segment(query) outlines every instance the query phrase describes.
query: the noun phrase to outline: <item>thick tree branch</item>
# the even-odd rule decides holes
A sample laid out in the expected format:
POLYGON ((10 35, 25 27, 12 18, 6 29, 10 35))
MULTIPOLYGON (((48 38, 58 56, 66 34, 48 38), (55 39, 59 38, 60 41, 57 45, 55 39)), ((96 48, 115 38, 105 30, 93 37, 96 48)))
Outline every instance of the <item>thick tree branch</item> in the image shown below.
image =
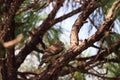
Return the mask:
POLYGON ((23 62, 28 54, 33 51, 34 47, 35 46, 40 42, 41 44, 42 38, 47 31, 48 30, 52 27, 53 24, 52 24, 57 12, 63 4, 64 2, 64 0, 59 1, 61 2, 57 1, 54 8, 43 23, 42 24, 41 26, 40 24, 40 29, 38 31, 35 35, 34 37, 33 35, 33 37, 29 44, 26 44, 26 45, 19 53, 16 57, 16 68, 20 68, 19 67, 23 62))
MULTIPOLYGON (((114 16, 110 16, 111 17, 107 17, 105 21, 101 26, 97 32, 89 38, 85 41, 87 42, 82 42, 80 46, 74 46, 72 47, 63 54, 65 55, 62 56, 53 63, 49 65, 49 67, 43 72, 42 72, 39 80, 47 80, 52 79, 53 76, 59 72, 57 71, 60 71, 63 65, 64 67, 68 62, 72 60, 80 53, 89 47, 95 42, 99 40, 100 40, 100 39, 103 35, 104 32, 109 29, 109 28, 112 24, 115 18, 114 16)), ((120 3, 120 1, 118 0, 117 2, 115 5, 119 5, 117 3, 118 3, 120 3)), ((115 8, 111 9, 114 10, 114 9, 115 8)), ((109 15, 109 11, 108 14, 109 15)))
POLYGON ((78 35, 80 29, 85 22, 86 20, 93 11, 101 5, 94 1, 91 1, 89 4, 84 7, 83 12, 79 15, 77 19, 73 25, 70 36, 70 46, 78 45, 79 44, 79 40, 78 35))
MULTIPOLYGON (((38 36, 38 35, 43 36, 46 31, 51 27, 53 27, 51 26, 59 21, 63 21, 62 20, 67 18, 75 14, 76 13, 80 12, 82 7, 83 7, 85 6, 83 6, 80 8, 77 9, 69 13, 54 20, 51 19, 54 19, 55 15, 57 11, 55 11, 57 7, 58 8, 57 5, 55 6, 56 8, 53 8, 55 9, 51 12, 48 17, 43 23, 40 27, 40 29, 38 33, 37 32, 36 37, 35 35, 31 42, 34 43, 34 41, 37 42, 39 37, 38 36), (53 22, 48 22, 51 20, 53 22), (54 16, 51 18, 49 17, 54 16), (45 27, 46 27, 46 28, 45 29, 45 27), (43 31, 43 29, 44 29, 44 30, 43 31)), ((19 54, 17 57, 18 57, 21 55, 22 58, 22 55, 26 55, 25 58, 28 54, 26 52, 27 50, 29 54, 32 50, 32 46, 33 46, 30 42, 29 45, 31 45, 31 47, 27 45, 23 48, 25 49, 22 49, 20 53, 24 53, 23 54, 19 54), (28 51, 29 48, 30 51, 28 51), (25 53, 27 54, 24 54, 25 53)), ((59 6, 59 8, 60 8, 60 7, 59 6)), ((41 36, 41 38, 42 38, 42 37, 41 36)), ((36 43, 35 42, 35 44, 36 44, 36 43)), ((20 60, 21 59, 19 59, 19 60, 20 60)), ((23 60, 24 62, 24 59, 23 60)), ((18 61, 17 60, 17 62, 18 62, 18 61)), ((22 63, 22 62, 21 61, 21 63, 22 63)), ((18 64, 17 63, 17 65, 18 65, 18 64)), ((58 9, 57 9, 57 10, 58 10, 58 9)), ((17 59, 18 59, 18 58, 17 58, 17 59)))

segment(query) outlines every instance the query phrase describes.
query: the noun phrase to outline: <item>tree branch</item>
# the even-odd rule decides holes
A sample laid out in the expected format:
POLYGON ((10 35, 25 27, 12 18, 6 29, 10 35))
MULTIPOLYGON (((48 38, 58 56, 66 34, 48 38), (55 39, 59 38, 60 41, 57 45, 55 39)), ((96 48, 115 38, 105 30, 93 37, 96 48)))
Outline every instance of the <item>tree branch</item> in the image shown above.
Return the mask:
POLYGON ((18 15, 23 12, 30 9, 35 5, 37 5, 35 4, 39 1, 38 0, 34 0, 34 2, 24 8, 20 9, 16 12, 16 15, 18 15))
POLYGON ((96 8, 100 6, 97 2, 93 1, 89 2, 91 3, 88 2, 86 6, 84 6, 83 12, 79 15, 77 19, 73 25, 70 36, 70 46, 78 45, 79 44, 79 40, 78 35, 80 29, 86 20, 89 16, 96 8))
POLYGON ((56 18, 53 22, 53 24, 57 23, 68 18, 69 17, 73 16, 73 15, 78 13, 82 11, 82 7, 85 7, 83 6, 81 7, 79 7, 79 8, 68 13, 60 17, 56 18))
MULTIPOLYGON (((86 40, 88 42, 82 42, 80 46, 76 46, 72 47, 69 49, 59 58, 53 63, 50 64, 48 68, 47 66, 47 69, 41 73, 40 79, 38 80, 47 80, 52 79, 53 76, 61 70, 62 66, 64 66, 70 61, 76 57, 80 53, 89 47, 95 42, 99 40, 100 40, 100 39, 103 35, 104 32, 109 29, 109 28, 113 22, 115 18, 114 16, 110 16, 111 17, 107 17, 107 18, 103 24, 101 26, 96 33, 86 40)), ((117 1, 118 4, 120 1, 117 1)), ((117 3, 116 5, 118 5, 117 3)), ((108 14, 109 15, 109 11, 108 14)))
POLYGON ((40 25, 40 28, 36 34, 34 35, 28 45, 27 43, 26 45, 19 53, 16 57, 16 68, 20 68, 19 67, 23 62, 28 54, 33 51, 34 47, 35 46, 40 42, 41 43, 43 35, 48 31, 46 30, 48 30, 52 27, 53 23, 52 25, 53 22, 52 22, 54 19, 57 12, 60 8, 64 2, 64 0, 61 0, 61 2, 58 1, 58 3, 56 3, 54 8, 43 23, 40 25))
POLYGON ((116 78, 115 76, 115 78, 107 77, 102 75, 96 74, 92 72, 84 72, 87 74, 93 75, 97 77, 99 77, 103 79, 114 80, 119 80, 120 78, 116 78))

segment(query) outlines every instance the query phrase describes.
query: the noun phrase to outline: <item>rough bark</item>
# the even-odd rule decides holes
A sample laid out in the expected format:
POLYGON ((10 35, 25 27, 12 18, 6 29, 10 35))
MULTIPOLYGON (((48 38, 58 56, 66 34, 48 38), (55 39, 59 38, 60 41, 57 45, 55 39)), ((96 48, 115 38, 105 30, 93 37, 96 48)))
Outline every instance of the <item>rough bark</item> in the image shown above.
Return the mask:
POLYGON ((62 56, 53 63, 51 64, 50 65, 42 74, 41 72, 40 79, 38 80, 47 80, 51 79, 52 80, 52 77, 53 79, 54 75, 58 74, 56 73, 62 70, 60 69, 72 60, 83 51, 92 45, 94 44, 92 43, 94 43, 99 40, 100 40, 100 39, 103 35, 104 32, 108 30, 109 30, 109 29, 112 24, 114 20, 115 16, 112 16, 114 12, 110 12, 113 11, 117 12, 116 11, 116 9, 115 9, 118 5, 120 2, 119 0, 118 0, 113 4, 114 8, 112 7, 108 13, 109 17, 106 18, 106 19, 97 32, 85 41, 81 43, 82 44, 78 46, 74 46, 72 47, 63 54, 65 55, 62 56))
POLYGON ((83 5, 83 10, 81 14, 79 15, 77 19, 73 25, 70 36, 70 46, 78 45, 79 43, 79 36, 78 38, 79 35, 78 34, 80 29, 85 22, 86 24, 86 20, 93 11, 101 5, 97 3, 98 2, 92 1, 87 3, 86 3, 84 7, 83 5))
POLYGON ((21 64, 21 62, 22 64, 28 54, 33 51, 34 47, 35 46, 40 42, 41 44, 42 38, 47 31, 48 30, 52 27, 54 18, 55 18, 57 11, 60 9, 64 2, 64 0, 62 0, 59 2, 60 1, 56 2, 56 3, 54 8, 48 16, 47 18, 40 27, 39 31, 34 35, 36 36, 33 36, 33 37, 29 44, 26 44, 26 45, 20 52, 16 57, 16 68, 19 68, 21 64))
MULTIPOLYGON (((15 0, 16 1, 8 0, 10 1, 5 1, 7 7, 6 10, 7 8, 6 15, 4 15, 6 20, 5 21, 6 24, 4 25, 5 31, 6 32, 3 38, 4 41, 6 42, 14 39, 15 37, 15 32, 14 34, 15 28, 14 22, 15 24, 14 20, 15 14, 19 7, 22 2, 23 1, 15 0)), ((15 59, 14 50, 14 46, 11 47, 6 49, 7 59, 8 60, 4 62, 4 66, 2 67, 5 69, 2 69, 3 73, 2 71, 3 75, 3 80, 9 80, 7 79, 12 80, 16 80, 17 78, 16 71, 17 71, 15 67, 15 59), (7 74, 4 74, 5 73, 7 74)))

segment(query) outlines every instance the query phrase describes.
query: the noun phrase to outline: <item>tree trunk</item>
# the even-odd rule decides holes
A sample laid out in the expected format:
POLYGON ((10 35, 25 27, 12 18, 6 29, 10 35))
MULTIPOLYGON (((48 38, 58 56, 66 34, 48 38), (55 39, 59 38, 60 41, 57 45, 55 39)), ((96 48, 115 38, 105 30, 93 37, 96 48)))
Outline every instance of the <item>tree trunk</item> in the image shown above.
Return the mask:
MULTIPOLYGON (((15 68, 15 57, 14 50, 15 52, 14 47, 15 46, 12 46, 6 49, 5 50, 5 59, 3 63, 2 72, 3 80, 17 80, 17 76, 16 72, 17 70, 15 68)), ((4 41, 5 42, 13 40, 15 37, 14 33, 15 29, 15 27, 14 20, 12 18, 14 17, 10 16, 9 15, 10 18, 6 20, 6 24, 7 23, 5 26, 6 30, 6 33, 3 39, 4 41)))

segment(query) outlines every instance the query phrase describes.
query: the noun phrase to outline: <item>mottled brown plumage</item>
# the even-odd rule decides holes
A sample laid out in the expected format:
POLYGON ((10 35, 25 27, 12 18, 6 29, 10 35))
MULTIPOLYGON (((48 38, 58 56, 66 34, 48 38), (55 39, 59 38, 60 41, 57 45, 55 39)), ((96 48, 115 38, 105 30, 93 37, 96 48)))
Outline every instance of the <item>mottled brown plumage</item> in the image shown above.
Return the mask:
POLYGON ((40 64, 40 66, 44 63, 48 63, 53 61, 53 60, 56 58, 52 56, 55 56, 61 52, 61 50, 62 52, 64 48, 64 44, 60 41, 57 41, 56 43, 52 45, 47 49, 45 50, 43 55, 42 60, 40 64))

